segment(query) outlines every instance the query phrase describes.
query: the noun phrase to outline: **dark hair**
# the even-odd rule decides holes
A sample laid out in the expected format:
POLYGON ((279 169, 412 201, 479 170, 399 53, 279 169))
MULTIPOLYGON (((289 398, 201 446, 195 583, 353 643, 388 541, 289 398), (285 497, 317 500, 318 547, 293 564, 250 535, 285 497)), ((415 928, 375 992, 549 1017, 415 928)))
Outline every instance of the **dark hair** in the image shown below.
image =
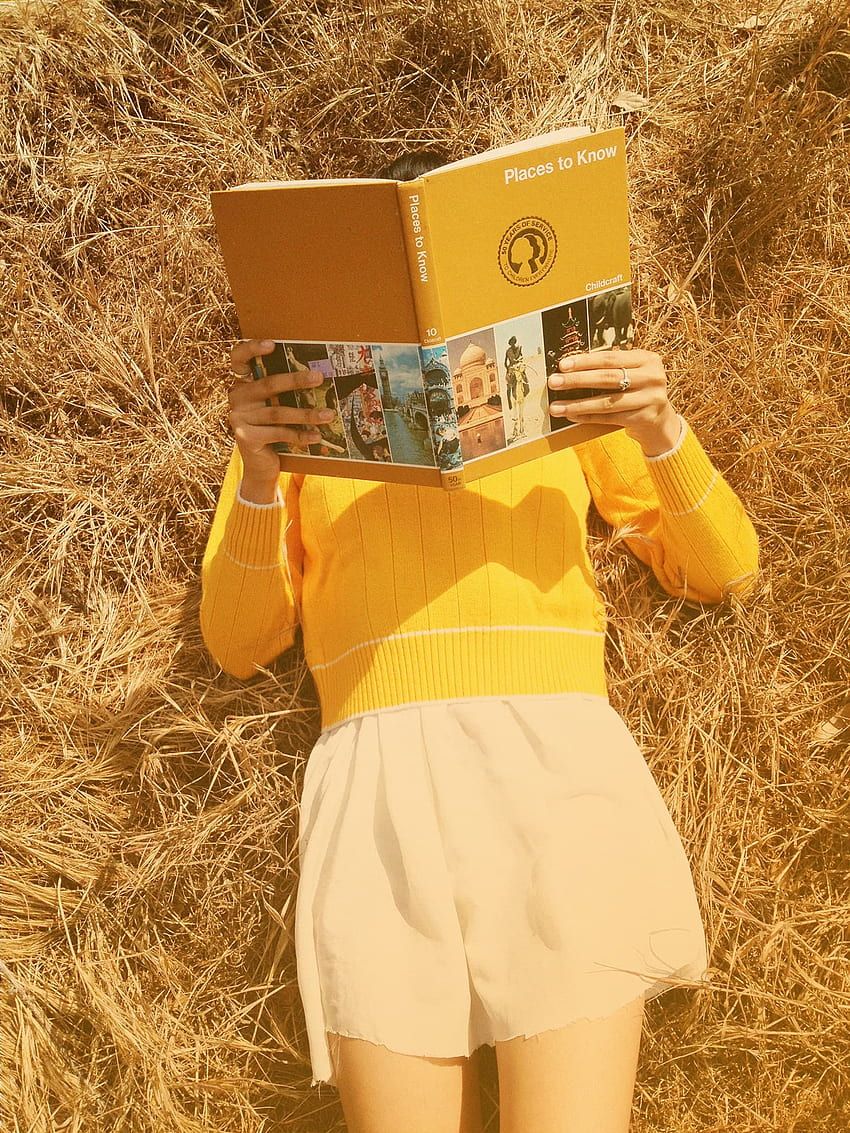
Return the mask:
POLYGON ((435 168, 448 163, 450 159, 442 152, 435 149, 423 149, 403 153, 372 175, 377 178, 398 180, 403 181, 415 179, 435 168))

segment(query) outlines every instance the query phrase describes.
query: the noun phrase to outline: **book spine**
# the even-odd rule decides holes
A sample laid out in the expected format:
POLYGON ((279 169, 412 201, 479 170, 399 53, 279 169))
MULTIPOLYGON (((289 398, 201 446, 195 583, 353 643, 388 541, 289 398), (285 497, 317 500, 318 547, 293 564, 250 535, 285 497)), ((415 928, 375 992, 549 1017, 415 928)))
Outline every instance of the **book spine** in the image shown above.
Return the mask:
POLYGON ((439 401, 436 396, 429 400, 429 412, 431 420, 431 437, 444 489, 456 489, 464 486, 464 470, 461 456, 454 387, 450 372, 444 336, 426 202, 425 183, 421 178, 397 183, 399 204, 408 262, 408 269, 419 335, 420 362, 428 398, 428 364, 438 365, 442 359, 448 380, 440 390, 439 404, 448 403, 448 409, 436 414, 432 408, 439 401))
POLYGON ((420 346, 425 347, 438 346, 443 340, 442 336, 440 307, 433 267, 432 249, 425 200, 425 188, 422 179, 399 183, 398 187, 411 285, 420 337, 420 346))

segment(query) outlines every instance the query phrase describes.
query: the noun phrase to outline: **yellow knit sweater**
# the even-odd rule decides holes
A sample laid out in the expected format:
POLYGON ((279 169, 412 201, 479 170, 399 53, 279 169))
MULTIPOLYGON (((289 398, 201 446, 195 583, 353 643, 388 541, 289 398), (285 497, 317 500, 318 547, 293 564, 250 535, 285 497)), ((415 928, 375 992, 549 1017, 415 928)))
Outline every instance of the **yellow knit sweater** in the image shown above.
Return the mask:
POLYGON ((681 434, 673 449, 651 458, 622 429, 485 477, 458 491, 281 472, 276 503, 259 505, 244 501, 238 491, 243 471, 239 448, 234 444, 215 511, 202 564, 201 631, 208 650, 220 667, 240 680, 249 677, 292 645, 301 623, 304 648, 320 699, 323 729, 364 711, 411 702, 459 697, 585 691, 607 697, 604 652, 606 616, 586 547, 586 517, 590 500, 671 595, 716 604, 732 591, 743 597, 752 587, 758 572, 758 538, 740 500, 716 468, 681 414, 681 434))

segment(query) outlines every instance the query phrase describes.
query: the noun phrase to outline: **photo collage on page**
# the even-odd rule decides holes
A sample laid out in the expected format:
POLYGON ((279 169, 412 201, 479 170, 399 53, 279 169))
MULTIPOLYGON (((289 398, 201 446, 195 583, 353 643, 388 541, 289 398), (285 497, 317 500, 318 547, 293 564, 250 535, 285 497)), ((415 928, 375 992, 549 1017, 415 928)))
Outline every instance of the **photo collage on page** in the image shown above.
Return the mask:
POLYGON ((317 343, 279 341, 274 351, 260 359, 267 373, 306 370, 319 371, 323 376, 323 384, 278 394, 278 404, 305 408, 334 409, 337 415, 328 423, 316 423, 323 439, 301 446, 284 442, 274 445, 276 451, 292 454, 435 467, 437 462, 432 441, 432 421, 429 408, 432 403, 417 344, 381 344, 334 342, 317 343))
POLYGON ((550 402, 590 396, 603 391, 591 388, 567 391, 549 390, 547 378, 558 371, 558 360, 567 355, 614 348, 630 350, 634 336, 630 283, 586 298, 582 297, 545 310, 534 312, 449 339, 446 344, 457 415, 461 455, 463 464, 512 445, 527 442, 558 429, 573 427, 576 423, 549 413, 550 402))
POLYGON ((635 336, 629 284, 463 334, 431 348, 407 344, 278 341, 274 351, 257 360, 258 374, 314 370, 324 375, 322 385, 277 394, 279 404, 307 408, 332 408, 337 414, 330 422, 317 425, 323 439, 303 446, 278 441, 273 447, 281 453, 411 465, 453 470, 474 459, 576 424, 549 413, 549 403, 609 392, 591 389, 549 390, 548 379, 564 355, 611 348, 630 349, 635 336))

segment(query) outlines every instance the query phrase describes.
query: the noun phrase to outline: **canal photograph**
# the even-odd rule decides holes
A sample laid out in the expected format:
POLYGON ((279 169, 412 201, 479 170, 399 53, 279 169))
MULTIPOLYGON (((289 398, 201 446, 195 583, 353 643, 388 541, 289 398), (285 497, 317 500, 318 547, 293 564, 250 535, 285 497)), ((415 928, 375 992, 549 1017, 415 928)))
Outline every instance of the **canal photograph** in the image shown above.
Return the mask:
POLYGON ((435 467, 436 463, 432 445, 428 412, 419 363, 419 352, 416 344, 383 344, 372 346, 372 356, 384 413, 384 417, 393 462, 421 466, 435 467))

